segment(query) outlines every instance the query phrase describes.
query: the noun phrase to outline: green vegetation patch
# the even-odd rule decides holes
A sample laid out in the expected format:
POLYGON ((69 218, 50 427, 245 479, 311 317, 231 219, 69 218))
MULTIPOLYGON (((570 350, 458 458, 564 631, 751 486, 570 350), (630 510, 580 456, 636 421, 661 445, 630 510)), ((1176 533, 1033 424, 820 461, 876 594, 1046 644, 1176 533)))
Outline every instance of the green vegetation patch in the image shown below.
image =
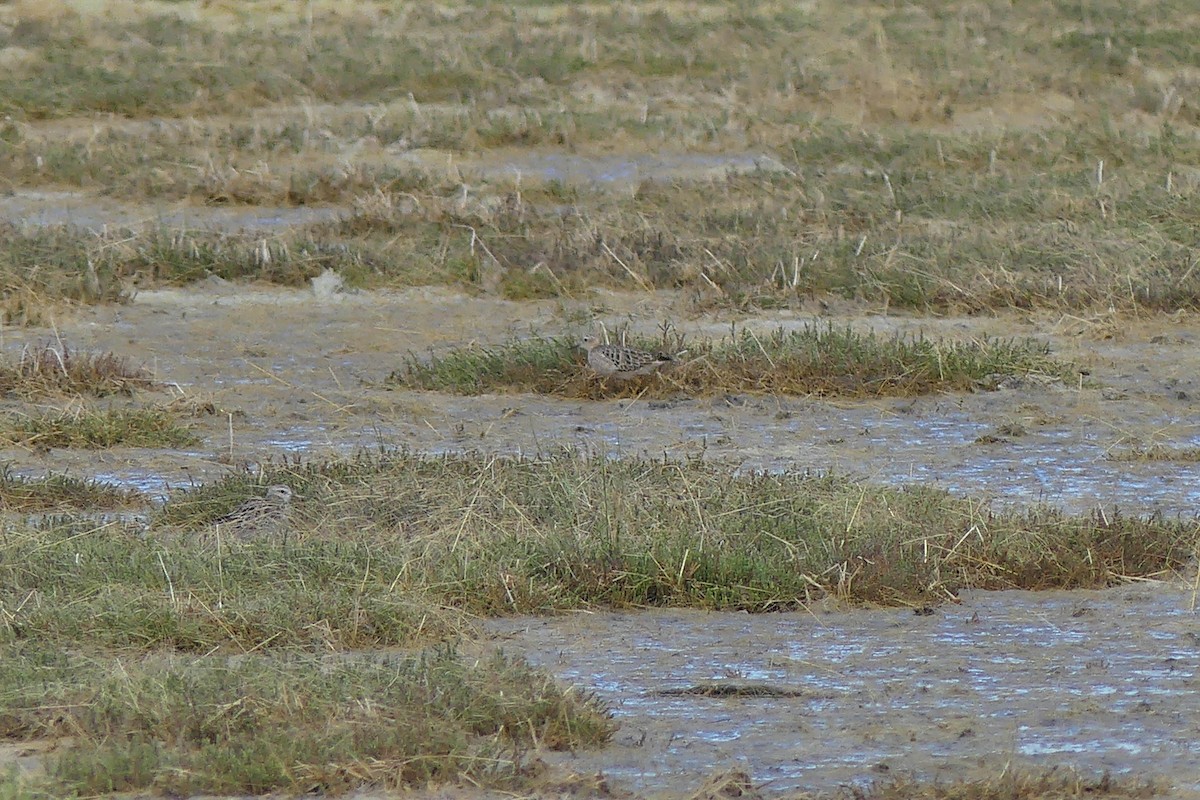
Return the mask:
MULTIPOLYGON (((529 139, 569 144, 591 139, 589 126, 570 122, 552 127, 529 123, 544 108, 601 106, 636 120, 644 136, 662 136, 663 121, 679 114, 678 105, 699 105, 708 130, 697 120, 688 138, 700 142, 727 134, 730 139, 769 136, 799 111, 823 109, 873 123, 898 120, 943 125, 980 108, 1008 109, 1041 94, 1083 99, 1075 114, 1123 116, 1132 111, 1166 114, 1192 125, 1200 116, 1191 103, 1161 92, 1163 81, 1197 65, 1196 9, 1182 0, 1092 4, 1085 15, 1064 3, 1025 4, 1002 16, 961 1, 920 8, 822 3, 802 8, 757 4, 663 4, 650 9, 539 2, 500 7, 472 1, 449 8, 417 7, 398 14, 388 3, 363 2, 351 10, 315 7, 311 16, 262 9, 249 21, 241 10, 181 3, 179 13, 86 13, 70 9, 21 18, 0 36, 0 46, 13 50, 0 81, 0 110, 18 120, 89 114, 184 117, 291 102, 375 104, 412 97, 412 104, 493 104, 509 111, 474 142, 518 145, 529 139), (621 92, 589 91, 594 87, 619 87, 621 92)), ((380 114, 378 130, 389 133, 396 123, 380 114)))
POLYGON ((984 339, 962 342, 860 332, 830 324, 761 334, 745 328, 720 341, 683 342, 678 339, 655 342, 630 342, 653 353, 679 354, 659 374, 623 382, 602 379, 586 366, 586 358, 577 343, 564 339, 527 339, 494 348, 474 347, 431 356, 427 361, 410 355, 405 365, 390 375, 387 382, 396 386, 469 394, 509 390, 593 399, 616 394, 667 397, 683 392, 692 395, 750 393, 862 397, 867 396, 907 396, 933 392, 995 388, 1004 377, 1035 374, 1061 378, 1070 374, 1070 365, 1052 358, 1047 345, 1036 341, 984 339))
POLYGON ((41 513, 74 510, 109 510, 144 506, 148 499, 138 491, 105 482, 53 473, 41 477, 33 478, 14 475, 6 465, 0 472, 0 508, 27 513, 41 513))
POLYGON ((326 103, 352 99, 364 104, 410 95, 423 104, 518 92, 549 94, 526 82, 534 80, 565 94, 583 74, 626 81, 716 77, 719 64, 715 38, 738 50, 770 38, 780 47, 805 19, 794 11, 731 15, 751 25, 729 27, 726 13, 701 25, 691 14, 575 10, 568 6, 550 15, 472 3, 446 10, 418 7, 399 14, 385 4, 365 4, 361 13, 317 9, 311 18, 263 12, 250 25, 238 14, 223 16, 216 9, 205 15, 147 14, 128 19, 63 12, 50 19, 27 19, 7 32, 0 45, 19 47, 38 56, 14 63, 0 82, 0 111, 31 118, 98 112, 129 116, 223 113, 232 105, 250 108, 288 100, 326 103), (585 28, 604 43, 587 45, 578 32, 585 28))
POLYGON ((418 225, 413 240, 385 248, 383 241, 330 234, 336 222, 285 230, 266 238, 257 233, 182 232, 153 228, 137 230, 114 228, 99 234, 64 225, 24 229, 0 222, 0 313, 9 324, 45 324, 47 317, 45 310, 56 302, 126 302, 139 288, 148 289, 191 284, 212 277, 228 280, 256 280, 284 286, 301 286, 327 269, 335 271, 351 285, 368 287, 472 282, 474 265, 467 259, 469 232, 458 231, 452 236, 435 222, 418 225), (436 251, 443 237, 454 245, 450 253, 437 262, 426 251, 436 251))
POLYGON ((36 448, 71 448, 100 449, 114 447, 178 448, 194 445, 199 441, 189 428, 179 423, 171 411, 156 407, 130 408, 89 408, 85 407, 39 416, 29 416, 10 412, 0 419, 0 442, 36 448))
POLYGON ((71 739, 46 758, 46 790, 80 796, 149 790, 173 796, 263 794, 272 791, 338 793, 369 784, 389 789, 423 786, 430 782, 463 780, 495 786, 510 785, 521 777, 536 746, 559 750, 603 744, 615 729, 605 709, 593 698, 562 689, 520 661, 498 655, 480 660, 464 659, 444 648, 414 656, 340 657, 248 655, 232 659, 215 656, 86 657, 27 646, 2 647, 5 669, 0 672, 0 736, 14 740, 68 735, 71 739))
POLYGON ((611 460, 569 452, 540 458, 508 459, 485 454, 436 457, 391 453, 267 472, 265 482, 289 484, 302 497, 288 536, 235 546, 201 537, 195 510, 244 487, 243 477, 202 488, 199 499, 177 493, 144 535, 115 535, 72 523, 5 535, 0 571, 0 638, 200 652, 306 647, 327 650, 405 645, 462 631, 472 617, 586 608, 681 607, 759 611, 793 609, 831 595, 851 602, 925 605, 967 586, 984 589, 1100 587, 1130 576, 1148 576, 1184 566, 1194 553, 1197 531, 1189 522, 1118 514, 1071 516, 1047 509, 995 512, 985 503, 925 487, 889 488, 837 475, 742 473, 699 461, 611 460))
MULTIPOLYGON (((36 307, 55 300, 81 302, 123 302, 131 296, 135 285, 146 288, 191 283, 213 275, 223 278, 255 278, 286 285, 300 284, 328 267, 348 271, 353 259, 340 260, 334 247, 327 261, 301 241, 264 243, 261 237, 174 233, 156 229, 134 231, 114 228, 101 235, 69 226, 51 226, 26 229, 0 223, 0 279, 6 287, 2 309, 10 322, 40 322, 36 307)), ((47 362, 43 371, 54 371, 53 353, 41 353, 35 363, 47 362)))

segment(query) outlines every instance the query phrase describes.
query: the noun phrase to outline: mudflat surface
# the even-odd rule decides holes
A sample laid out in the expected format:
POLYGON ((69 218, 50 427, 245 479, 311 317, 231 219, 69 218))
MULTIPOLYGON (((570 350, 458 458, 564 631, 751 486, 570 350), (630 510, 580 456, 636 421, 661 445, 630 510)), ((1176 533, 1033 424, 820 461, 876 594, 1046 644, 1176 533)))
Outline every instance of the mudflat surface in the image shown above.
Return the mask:
POLYGON ((668 402, 619 400, 594 403, 518 393, 469 397, 391 390, 383 381, 408 358, 470 344, 499 345, 515 337, 582 334, 581 315, 650 332, 665 317, 689 335, 721 337, 735 317, 690 314, 682 297, 668 293, 619 294, 599 292, 571 301, 513 302, 430 287, 397 292, 343 293, 233 286, 216 280, 196 287, 140 293, 131 305, 78 310, 65 315, 51 328, 5 329, 1 346, 14 356, 23 345, 62 340, 79 349, 115 351, 146 367, 165 385, 161 400, 179 396, 212 404, 214 413, 192 421, 204 442, 190 453, 133 450, 33 452, 16 448, 0 452, 19 472, 33 474, 52 469, 132 483, 157 492, 168 484, 211 479, 232 468, 293 454, 315 457, 381 445, 435 452, 470 450, 527 454, 566 443, 613 455, 698 455, 743 468, 834 469, 885 482, 927 481, 1003 503, 1047 502, 1075 512, 1117 506, 1129 513, 1193 514, 1200 501, 1193 465, 1166 461, 1120 461, 1110 458, 1134 445, 1199 446, 1200 319, 1163 317, 1147 323, 1016 316, 925 319, 876 315, 862 309, 784 310, 736 317, 737 325, 767 330, 815 323, 952 338, 1034 336, 1091 373, 1078 385, 1018 383, 1001 391, 850 402, 800 397, 679 397, 668 402))
POLYGON ((648 795, 684 795, 717 768, 745 768, 766 791, 828 790, 900 776, 946 780, 995 777, 1006 768, 1075 767, 1085 774, 1155 776, 1169 781, 1179 796, 1200 796, 1200 634, 1190 585, 1149 583, 1102 591, 1042 592, 973 592, 925 617, 906 609, 820 611, 759 615, 689 611, 577 614, 562 617, 513 619, 488 623, 494 639, 508 652, 520 652, 561 679, 610 701, 622 726, 613 744, 604 750, 555 757, 555 763, 580 774, 602 771, 618 784, 648 795))

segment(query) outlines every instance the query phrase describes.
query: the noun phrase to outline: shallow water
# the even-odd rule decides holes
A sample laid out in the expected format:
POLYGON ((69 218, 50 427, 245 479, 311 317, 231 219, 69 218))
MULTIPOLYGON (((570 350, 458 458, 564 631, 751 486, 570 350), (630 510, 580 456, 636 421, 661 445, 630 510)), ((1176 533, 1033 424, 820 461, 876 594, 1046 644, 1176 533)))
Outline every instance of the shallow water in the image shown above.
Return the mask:
POLYGON ((972 592, 924 617, 907 610, 867 610, 753 615, 686 611, 580 614, 552 619, 513 619, 487 624, 504 650, 522 653, 564 681, 595 693, 611 704, 622 727, 609 749, 561 757, 566 767, 583 774, 600 769, 623 785, 647 793, 685 794, 677 776, 686 775, 693 785, 716 768, 743 766, 770 792, 828 789, 902 775, 931 780, 996 774, 1009 762, 1016 767, 1074 766, 1084 772, 1162 776, 1183 793, 1200 792, 1200 633, 1187 588, 1145 583, 1104 591, 1042 592, 972 592), (714 697, 663 695, 663 691, 705 685, 764 685, 798 694, 790 697, 714 697))

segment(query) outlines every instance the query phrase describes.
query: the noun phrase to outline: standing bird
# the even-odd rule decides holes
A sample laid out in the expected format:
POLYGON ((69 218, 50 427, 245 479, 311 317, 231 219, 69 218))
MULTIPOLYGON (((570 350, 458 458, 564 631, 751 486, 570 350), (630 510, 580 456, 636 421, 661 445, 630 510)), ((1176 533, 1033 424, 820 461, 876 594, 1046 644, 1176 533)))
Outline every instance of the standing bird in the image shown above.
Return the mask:
POLYGON ((597 337, 588 335, 582 339, 582 344, 587 353, 589 367, 601 376, 625 380, 633 377, 651 374, 674 360, 671 356, 664 354, 656 354, 634 348, 602 343, 597 337))
POLYGON ((293 491, 287 485, 274 485, 267 488, 265 496, 261 498, 251 498, 232 511, 216 519, 213 523, 239 540, 245 541, 275 532, 285 524, 290 516, 293 491))

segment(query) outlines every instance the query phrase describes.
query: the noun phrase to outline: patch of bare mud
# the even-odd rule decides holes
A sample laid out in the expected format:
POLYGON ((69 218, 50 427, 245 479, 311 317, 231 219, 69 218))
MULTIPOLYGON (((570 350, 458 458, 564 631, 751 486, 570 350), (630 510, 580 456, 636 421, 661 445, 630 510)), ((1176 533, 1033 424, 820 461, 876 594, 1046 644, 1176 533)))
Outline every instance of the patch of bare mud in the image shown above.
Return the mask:
POLYGON ((586 302, 514 302, 438 289, 349 293, 265 289, 215 282, 185 289, 141 293, 132 305, 87 309, 46 329, 6 329, 0 345, 12 356, 25 344, 62 338, 76 348, 116 351, 147 367, 169 387, 159 399, 179 395, 211 405, 211 413, 192 420, 204 443, 187 453, 133 450, 29 452, 13 448, 0 455, 23 473, 55 469, 135 483, 144 488, 211 479, 232 467, 290 455, 314 457, 383 445, 432 452, 478 450, 502 453, 533 453, 572 443, 607 455, 704 455, 742 469, 834 469, 886 482, 928 481, 1007 504, 1042 500, 1075 511, 1118 505, 1126 511, 1192 515, 1200 505, 1200 491, 1190 466, 1166 461, 1120 462, 1106 454, 1134 442, 1200 446, 1198 322, 1185 318, 1126 325, 1117 339, 1101 339, 1061 323, 1005 317, 929 320, 838 311, 821 318, 797 311, 772 311, 736 322, 764 330, 819 322, 938 337, 1037 336, 1051 341, 1058 356, 1077 361, 1091 372, 1082 386, 1016 382, 999 392, 846 402, 808 398, 738 396, 596 403, 519 394, 464 397, 387 389, 382 380, 407 357, 469 344, 499 344, 514 336, 579 334, 590 317, 652 330, 657 320, 673 317, 691 335, 723 336, 731 320, 712 316, 688 320, 677 295, 593 293, 586 302))
POLYGON ((0 219, 19 225, 38 226, 68 225, 94 231, 116 228, 158 227, 173 230, 226 232, 279 229, 335 219, 349 210, 334 207, 196 206, 183 202, 156 206, 123 202, 81 192, 61 191, 24 190, 5 195, 0 194, 0 219))
POLYGON ((454 170, 459 177, 469 176, 487 180, 545 183, 556 182, 574 186, 621 189, 635 188, 644 181, 662 182, 724 178, 731 175, 758 172, 787 172, 788 168, 770 155, 749 153, 717 154, 692 153, 614 154, 588 155, 573 153, 548 153, 521 151, 508 153, 492 152, 483 156, 465 157, 437 150, 413 150, 401 154, 402 161, 425 168, 454 170))
POLYGON ((1182 797, 1200 793, 1200 638, 1188 588, 1143 583, 1105 591, 971 593, 925 617, 908 610, 868 610, 754 615, 689 611, 581 614, 556 618, 501 620, 487 625, 504 650, 521 653, 563 681, 594 692, 612 704, 621 727, 613 744, 604 750, 557 757, 555 763, 580 773, 602 771, 618 785, 651 795, 685 796, 716 768, 745 768, 767 794, 797 790, 820 791, 902 776, 945 781, 994 776, 1011 767, 1073 766, 1083 772, 1165 778, 1182 797), (721 687, 773 687, 769 695, 732 691, 697 694, 678 689, 721 687))

